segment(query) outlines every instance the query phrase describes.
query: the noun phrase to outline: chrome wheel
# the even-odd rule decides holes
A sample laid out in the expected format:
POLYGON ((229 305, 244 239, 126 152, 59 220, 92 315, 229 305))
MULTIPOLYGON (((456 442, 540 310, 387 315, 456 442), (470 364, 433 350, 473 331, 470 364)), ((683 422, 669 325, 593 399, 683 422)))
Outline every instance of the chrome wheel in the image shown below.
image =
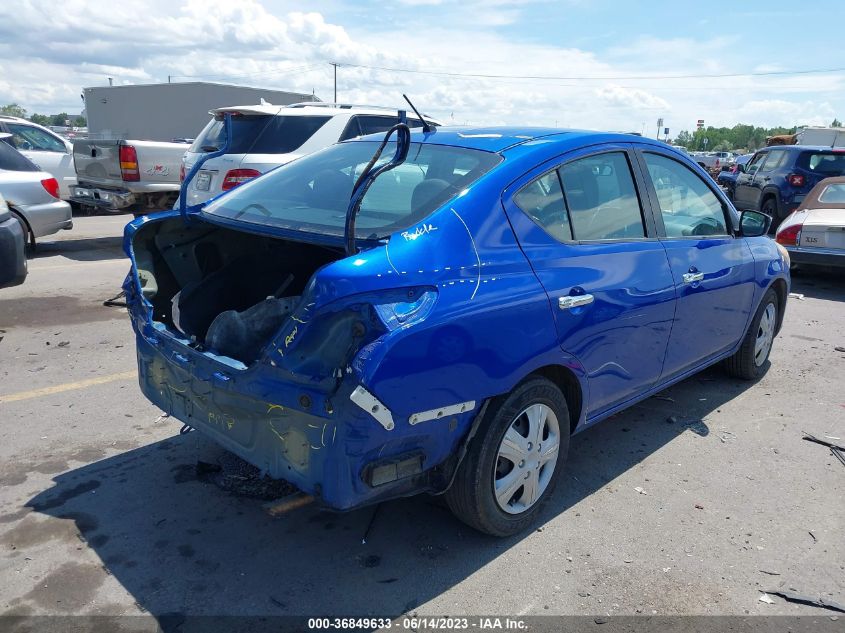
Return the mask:
POLYGON ((769 303, 766 307, 760 320, 754 346, 754 361, 756 366, 759 367, 765 362, 769 354, 772 344, 774 336, 776 324, 776 308, 773 303, 769 303))
POLYGON ((540 498, 552 479, 560 446, 560 431, 558 419, 552 409, 544 404, 533 404, 518 414, 505 433, 499 447, 493 475, 494 494, 499 508, 510 514, 519 514, 531 508, 540 498))

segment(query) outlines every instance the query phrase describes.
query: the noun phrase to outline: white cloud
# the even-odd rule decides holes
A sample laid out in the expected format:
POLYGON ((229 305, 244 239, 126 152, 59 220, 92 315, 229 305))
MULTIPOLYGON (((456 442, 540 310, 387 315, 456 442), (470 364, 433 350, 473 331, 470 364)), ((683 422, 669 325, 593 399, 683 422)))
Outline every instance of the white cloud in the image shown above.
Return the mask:
MULTIPOLYGON (((391 14, 357 7, 340 25, 316 10, 298 12, 299 4, 287 3, 289 10, 251 0, 125 0, 108 6, 88 1, 7 0, 0 5, 0 103, 16 102, 36 112, 80 111, 82 87, 106 84, 107 76, 119 83, 202 79, 299 91, 332 99, 332 62, 413 70, 521 76, 532 75, 615 79, 539 80, 463 78, 343 66, 338 69, 339 98, 344 101, 403 105, 401 94, 406 91, 421 109, 450 123, 551 125, 605 129, 651 129, 659 116, 674 132, 694 127, 696 119, 705 118, 707 125, 825 123, 842 114, 845 78, 840 74, 750 77, 723 79, 638 79, 645 76, 730 73, 741 43, 731 36, 700 39, 613 36, 622 43, 601 53, 592 50, 589 36, 579 41, 579 49, 568 43, 543 43, 513 36, 512 27, 501 28, 536 10, 530 2, 540 2, 544 12, 582 1, 546 2, 539 0, 468 0, 460 4, 426 0, 406 0, 391 14), (402 29, 392 19, 402 15, 402 29)), ((759 70, 777 69, 776 65, 756 63, 759 70)))

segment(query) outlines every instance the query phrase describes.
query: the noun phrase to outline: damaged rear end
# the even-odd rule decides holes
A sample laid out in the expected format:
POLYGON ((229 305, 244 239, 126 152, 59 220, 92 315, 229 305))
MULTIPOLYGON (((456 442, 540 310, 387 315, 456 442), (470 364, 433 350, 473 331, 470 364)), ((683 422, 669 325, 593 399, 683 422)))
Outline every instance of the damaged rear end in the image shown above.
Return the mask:
MULTIPOLYGON (((161 409, 209 437, 274 478, 284 479, 334 509, 347 509, 391 497, 445 489, 455 468, 460 440, 466 436, 481 402, 425 395, 409 383, 407 397, 394 390, 381 395, 372 385, 387 372, 402 371, 390 351, 427 327, 438 306, 438 285, 393 269, 388 251, 389 235, 425 216, 455 193, 440 182, 421 187, 414 171, 399 191, 409 209, 416 190, 418 211, 376 230, 366 216, 379 217, 378 204, 397 205, 397 199, 383 199, 396 191, 373 187, 371 207, 365 199, 359 220, 362 252, 348 255, 344 237, 345 218, 339 214, 351 197, 356 167, 372 155, 371 146, 336 153, 312 166, 304 158, 213 200, 209 208, 167 212, 136 220, 126 227, 125 247, 133 265, 124 287, 137 339, 139 378, 143 393, 161 409), (440 418, 449 422, 434 432, 418 423, 440 418)), ((387 183, 395 189, 398 176, 387 183)))

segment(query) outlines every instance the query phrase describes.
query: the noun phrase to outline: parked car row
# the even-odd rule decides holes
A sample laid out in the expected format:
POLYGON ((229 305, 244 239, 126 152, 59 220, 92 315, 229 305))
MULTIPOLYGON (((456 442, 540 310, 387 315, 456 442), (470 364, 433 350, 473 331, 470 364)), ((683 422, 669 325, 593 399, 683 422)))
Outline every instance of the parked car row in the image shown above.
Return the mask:
POLYGON ((754 209, 770 215, 779 224, 799 206, 813 187, 826 178, 845 175, 845 149, 820 146, 781 145, 764 148, 755 153, 747 164, 739 167, 733 193, 733 201, 738 210, 754 209))

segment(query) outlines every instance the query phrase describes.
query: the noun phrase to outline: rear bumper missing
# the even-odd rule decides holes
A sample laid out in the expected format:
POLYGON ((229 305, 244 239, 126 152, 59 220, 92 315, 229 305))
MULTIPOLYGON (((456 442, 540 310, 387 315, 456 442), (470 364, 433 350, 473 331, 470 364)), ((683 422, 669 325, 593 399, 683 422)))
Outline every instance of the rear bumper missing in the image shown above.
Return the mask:
POLYGON ((90 186, 75 185, 70 188, 71 194, 70 200, 82 205, 86 205, 108 210, 119 211, 123 210, 139 202, 135 194, 127 191, 107 189, 90 186))
MULTIPOLYGON (((286 383, 271 375, 274 370, 266 365, 238 371, 221 371, 218 363, 193 350, 184 350, 178 342, 158 333, 146 336, 136 331, 140 386, 145 396, 169 415, 190 426, 258 468, 271 477, 287 481, 332 509, 347 510, 391 498, 425 492, 441 492, 449 483, 454 465, 453 460, 441 458, 432 443, 436 441, 432 434, 413 432, 398 433, 384 428, 350 398, 353 385, 343 385, 331 396, 286 383)), ((456 442, 458 438, 441 425, 442 430, 456 442)))

